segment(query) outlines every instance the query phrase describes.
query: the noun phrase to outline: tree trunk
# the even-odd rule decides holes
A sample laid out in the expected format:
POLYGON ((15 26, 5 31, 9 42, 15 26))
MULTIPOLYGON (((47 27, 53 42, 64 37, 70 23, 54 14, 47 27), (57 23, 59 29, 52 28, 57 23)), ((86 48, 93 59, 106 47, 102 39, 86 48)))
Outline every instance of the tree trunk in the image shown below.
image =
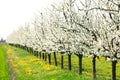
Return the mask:
POLYGON ((61 69, 65 68, 64 67, 64 61, 63 63, 64 59, 64 57, 65 56, 61 55, 61 69))
POLYGON ((33 48, 32 47, 32 51, 31 49, 32 53, 33 56, 34 52, 33 48))
POLYGON ((33 56, 33 48, 31 48, 31 53, 33 56))
POLYGON ((96 76, 96 56, 95 54, 92 60, 92 66, 93 64, 92 72, 92 76, 93 80, 95 80, 96 76))
POLYGON ((51 54, 48 54, 48 59, 50 66, 51 64, 51 54))
POLYGON ((78 70, 78 74, 82 74, 82 59, 83 55, 81 54, 79 54, 78 57, 78 64, 79 62, 78 67, 79 65, 78 70))
POLYGON ((45 53, 45 61, 47 61, 47 53, 45 53))
POLYGON ((39 52, 39 56, 41 60, 41 52, 39 52))
POLYGON ((44 61, 44 54, 46 53, 42 53, 42 58, 44 61))
POLYGON ((25 46, 25 50, 28 51, 27 48, 27 46, 25 46))
POLYGON ((30 48, 30 54, 32 54, 32 48, 30 48))
POLYGON ((68 54, 68 70, 72 71, 71 70, 71 54, 68 54))
POLYGON ((31 47, 31 53, 33 56, 33 49, 31 47))
POLYGON ((40 54, 38 50, 37 52, 38 54, 38 58, 40 58, 40 54))
POLYGON ((53 53, 54 55, 55 66, 57 66, 57 62, 56 53, 55 52, 53 53))
POLYGON ((36 54, 36 51, 34 51, 34 56, 38 56, 36 54))
POLYGON ((37 56, 37 58, 39 58, 39 54, 37 50, 36 52, 37 56))
POLYGON ((28 51, 30 54, 30 48, 28 46, 28 51))
POLYGON ((29 52, 31 55, 30 46, 29 48, 29 52))
POLYGON ((117 61, 112 61, 112 80, 116 80, 116 65, 117 61))
POLYGON ((28 53, 28 47, 26 45, 26 50, 28 53))

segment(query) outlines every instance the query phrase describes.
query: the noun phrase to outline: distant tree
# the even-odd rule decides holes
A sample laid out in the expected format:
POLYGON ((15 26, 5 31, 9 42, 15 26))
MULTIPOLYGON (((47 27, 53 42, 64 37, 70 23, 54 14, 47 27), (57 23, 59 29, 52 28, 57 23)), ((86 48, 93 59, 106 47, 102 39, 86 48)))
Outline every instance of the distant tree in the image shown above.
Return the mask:
POLYGON ((0 40, 0 43, 5 43, 6 42, 2 37, 0 40))

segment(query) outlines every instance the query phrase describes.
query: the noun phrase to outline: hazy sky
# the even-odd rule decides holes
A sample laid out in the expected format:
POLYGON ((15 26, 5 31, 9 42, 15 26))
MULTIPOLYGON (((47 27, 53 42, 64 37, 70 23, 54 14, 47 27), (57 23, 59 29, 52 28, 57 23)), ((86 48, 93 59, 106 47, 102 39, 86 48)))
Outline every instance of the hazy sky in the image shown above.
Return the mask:
POLYGON ((57 0, 0 0, 0 39, 1 37, 5 38, 13 31, 15 30, 20 26, 25 24, 25 22, 30 22, 33 18, 35 14, 37 11, 41 11, 45 8, 49 7, 51 3, 56 2, 54 1, 59 1, 57 0))

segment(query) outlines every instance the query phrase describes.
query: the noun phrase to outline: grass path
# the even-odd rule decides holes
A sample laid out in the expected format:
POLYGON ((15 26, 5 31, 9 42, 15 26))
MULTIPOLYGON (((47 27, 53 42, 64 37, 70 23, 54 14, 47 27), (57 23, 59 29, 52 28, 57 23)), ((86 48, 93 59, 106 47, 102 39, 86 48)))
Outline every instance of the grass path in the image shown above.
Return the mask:
POLYGON ((6 61, 6 55, 2 44, 0 44, 0 80, 9 80, 8 67, 6 61))

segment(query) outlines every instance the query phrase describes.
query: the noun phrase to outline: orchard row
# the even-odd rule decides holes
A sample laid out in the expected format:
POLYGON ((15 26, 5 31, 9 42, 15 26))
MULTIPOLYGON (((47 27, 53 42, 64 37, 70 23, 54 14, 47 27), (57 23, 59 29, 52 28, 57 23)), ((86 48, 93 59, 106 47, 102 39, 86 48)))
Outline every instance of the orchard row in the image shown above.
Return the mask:
MULTIPOLYGON (((83 0, 85 1, 79 0, 63 0, 59 5, 53 4, 52 3, 52 8, 45 11, 46 12, 41 12, 37 15, 32 23, 32 25, 30 24, 26 24, 18 29, 18 30, 14 32, 7 38, 7 42, 13 45, 18 45, 24 47, 26 47, 35 51, 38 51, 50 54, 51 53, 58 53, 65 54, 69 55, 69 61, 71 61, 70 58, 71 54, 73 53, 79 56, 79 65, 82 66, 82 56, 87 56, 87 57, 91 56, 93 59, 93 79, 97 78, 96 77, 96 69, 95 65, 96 57, 100 57, 103 56, 107 58, 107 60, 113 61, 112 62, 112 80, 116 80, 116 65, 120 58, 120 1, 118 0, 113 1, 107 0, 96 0, 98 1, 90 0, 83 0)), ((80 66, 80 72, 78 73, 81 73, 81 68, 80 66)), ((71 62, 68 64, 71 65, 71 62)), ((69 69, 71 69, 70 66, 69 69)))

